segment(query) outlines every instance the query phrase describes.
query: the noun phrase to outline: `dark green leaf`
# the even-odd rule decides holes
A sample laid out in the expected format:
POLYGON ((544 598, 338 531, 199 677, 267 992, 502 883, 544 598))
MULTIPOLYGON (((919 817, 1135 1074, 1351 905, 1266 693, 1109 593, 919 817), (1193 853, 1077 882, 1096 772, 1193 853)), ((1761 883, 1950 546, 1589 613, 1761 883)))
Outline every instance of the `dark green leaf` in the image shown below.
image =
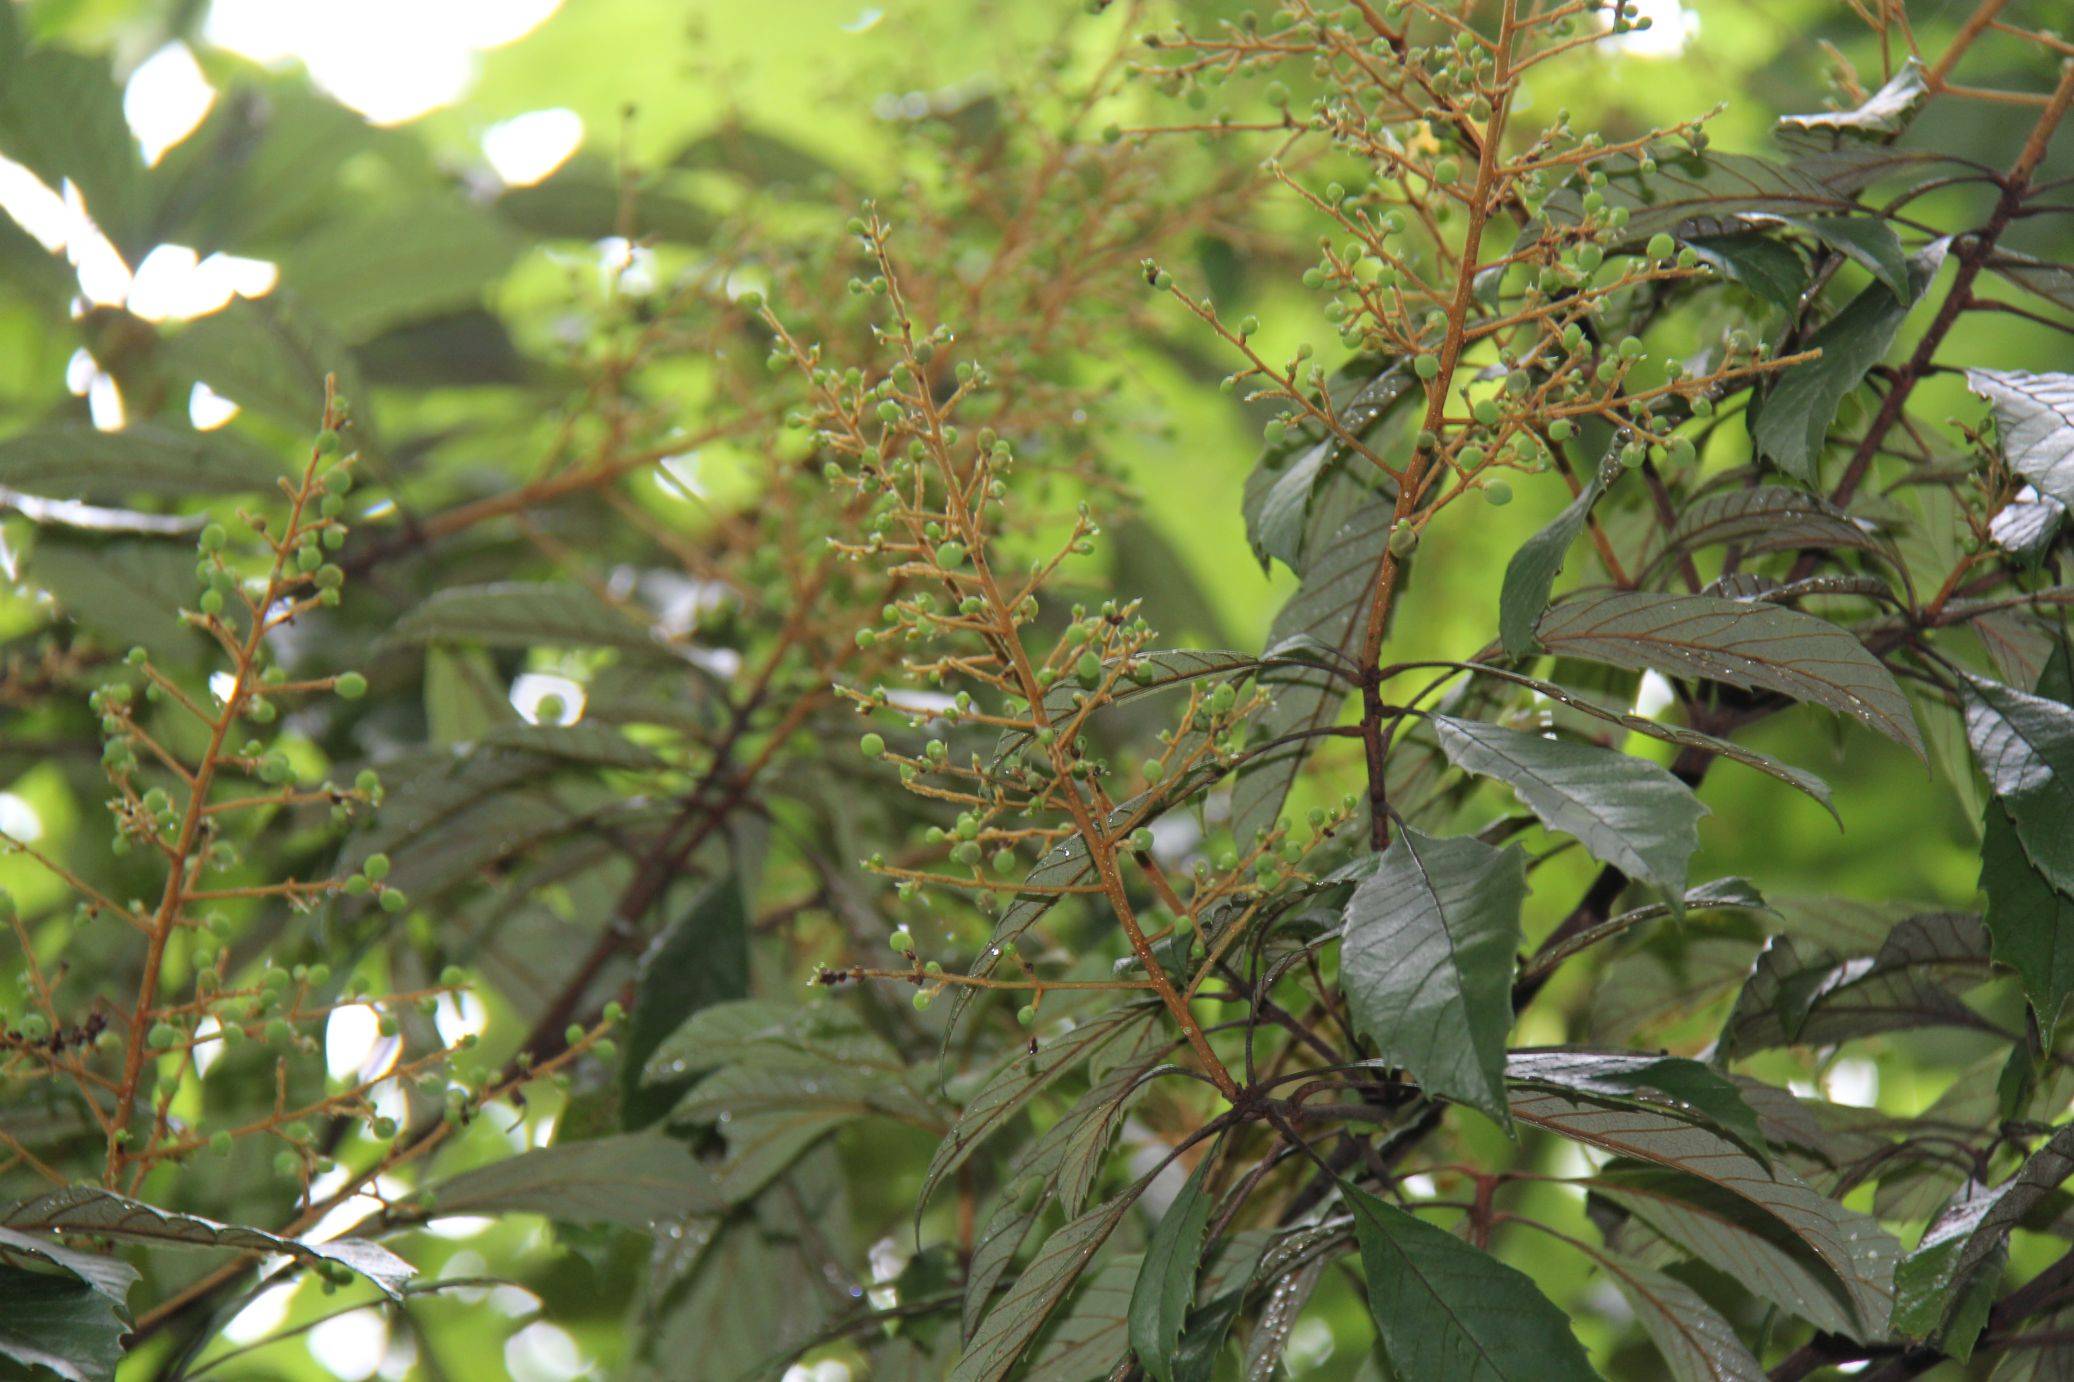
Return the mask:
POLYGON ((1910 918, 1898 925, 1876 955, 1843 958, 1791 936, 1776 936, 1760 955, 1725 1026, 1718 1053, 1722 1059, 1784 1045, 1823 1045, 1881 1032, 1930 1025, 1980 1027, 1983 1022, 1938 980, 1952 973, 1978 980, 1987 973, 1987 936, 1977 917, 1962 913, 1932 913, 1910 918))
POLYGON ((2074 898, 2054 887, 2025 854, 2006 809, 1998 803, 1988 805, 1983 831, 1980 886, 1987 896, 1986 920, 1995 959, 2016 971, 2042 1031, 2053 1031, 2070 993, 2074 993, 2074 898))
POLYGON ((280 262, 281 280, 311 312, 349 343, 363 341, 401 323, 478 305, 488 286, 500 278, 519 253, 520 241, 488 213, 457 197, 420 200, 397 210, 374 210, 333 220, 294 243, 280 262))
POLYGON ((684 1090, 681 1081, 644 1082, 645 1068, 665 1039, 691 1016, 723 1001, 745 998, 749 982, 748 936, 750 923, 740 882, 728 875, 704 887, 677 920, 645 951, 638 966, 635 995, 624 1039, 621 1088, 622 1122, 630 1131, 646 1127, 664 1115, 684 1090))
POLYGON ((1812 486, 1817 480, 1818 462, 1841 401, 1884 356, 1906 317, 1940 267, 1947 242, 1940 240, 1908 262, 1909 294, 1900 297, 1885 283, 1872 283, 1808 339, 1807 348, 1821 351, 1819 358, 1788 367, 1768 396, 1755 420, 1753 434, 1758 450, 1790 475, 1812 486))
POLYGON ((1341 955, 1341 979, 1356 1030, 1376 1044, 1380 1059, 1403 1068, 1429 1093, 1476 1107, 1509 1128, 1504 1090, 1504 1043, 1512 1020, 1510 991, 1520 935, 1520 909, 1527 892, 1524 857, 1516 848, 1496 849, 1470 837, 1435 839, 1405 826, 1382 856, 1375 872, 1356 887, 1346 906, 1341 955))
POLYGON ((126 1311, 128 1294, 140 1278, 137 1269, 118 1258, 68 1248, 54 1237, 27 1233, 8 1228, 0 1228, 0 1262, 21 1270, 53 1268, 68 1274, 89 1286, 119 1311, 126 1311))
POLYGON ((1893 1321, 1896 1331, 1918 1338, 1932 1337, 1943 1327, 1968 1279, 2005 1245, 2011 1230, 2074 1172, 2074 1125, 2058 1129, 2011 1177, 1991 1189, 1969 1181, 1930 1223, 1914 1251, 1901 1262, 1895 1274, 1896 1300, 1893 1321))
POLYGON ((1866 216, 1833 216, 1829 217, 1784 217, 1785 222, 1812 235, 1824 244, 1858 263, 1888 288, 1897 300, 1910 300, 1921 291, 1910 284, 1908 263, 1898 239, 1885 221, 1866 216))
POLYGON ((129 1325, 112 1304, 91 1286, 72 1278, 0 1266, 0 1355, 28 1370, 45 1369, 68 1382, 104 1382, 114 1378, 123 1354, 121 1340, 129 1325))
POLYGON ((1359 1190, 1348 1186, 1344 1192, 1353 1211, 1371 1309, 1384 1352, 1397 1376, 1410 1379, 1447 1379, 1451 1382, 1572 1382, 1587 1382, 1596 1377, 1564 1314, 1522 1273, 1451 1234, 1359 1190))
POLYGON ((1518 549, 1509 561, 1500 587, 1500 637, 1507 654, 1522 659, 1534 650, 1535 626, 1548 606, 1549 596, 1572 542, 1584 526, 1591 507, 1620 472, 1619 466, 1602 463, 1587 485, 1569 505, 1518 549))
POLYGON ((1215 1156, 1204 1156, 1162 1216, 1148 1244, 1129 1302, 1129 1331, 1131 1347, 1147 1374, 1159 1382, 1173 1382, 1172 1355, 1194 1300, 1196 1280, 1214 1198, 1206 1187, 1215 1156))
POLYGON ((1586 593, 1553 606, 1540 621, 1538 640, 1548 652, 1640 670, 1651 669, 1672 677, 1705 677, 1744 688, 1760 687, 1851 716, 1923 756, 1926 752, 1906 697, 1890 672, 1846 630, 1812 615, 1772 605, 1746 603, 1708 596, 1616 591, 1586 593))
POLYGON ((1685 241, 1703 261, 1730 281, 1739 284, 1757 296, 1785 310, 1794 311, 1808 284, 1807 268, 1799 253, 1789 244, 1761 233, 1695 236, 1685 241))
POLYGON ((1815 547, 1854 549, 1887 557, 1891 550, 1867 525, 1817 496, 1795 488, 1768 485, 1724 490, 1695 501, 1681 512, 1666 545, 1669 550, 1688 552, 1716 544, 1736 543, 1753 553, 1815 547))
POLYGON ((1437 715, 1430 717, 1444 753, 1458 769, 1504 781, 1547 828, 1574 835, 1595 858, 1680 895, 1684 890, 1689 859, 1698 846, 1697 822, 1709 813, 1686 785, 1658 764, 1590 744, 1566 741, 1470 720, 1437 715))

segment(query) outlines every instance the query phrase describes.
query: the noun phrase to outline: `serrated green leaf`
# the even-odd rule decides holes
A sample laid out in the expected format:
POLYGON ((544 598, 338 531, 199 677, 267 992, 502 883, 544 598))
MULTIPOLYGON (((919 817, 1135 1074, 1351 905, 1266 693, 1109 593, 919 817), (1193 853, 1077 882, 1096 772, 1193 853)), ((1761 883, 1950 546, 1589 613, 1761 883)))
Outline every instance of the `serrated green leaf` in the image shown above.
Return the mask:
POLYGON ((377 208, 332 220, 293 242, 280 261, 281 282, 293 291, 302 305, 347 342, 362 342, 399 323, 478 304, 489 285, 500 278, 519 253, 521 241, 491 215, 458 196, 418 199, 398 209, 377 208))
POLYGON ((1356 1188, 1343 1190, 1353 1211, 1371 1309, 1385 1356, 1399 1377, 1461 1382, 1588 1382, 1596 1376, 1562 1313, 1524 1274, 1451 1234, 1356 1188))
POLYGON ((1547 828, 1573 835, 1593 857, 1681 896, 1690 858, 1698 846, 1698 821, 1709 813, 1687 786, 1658 764, 1599 747, 1447 716, 1429 716, 1444 754, 1458 769, 1504 781, 1547 828))
POLYGON ((1194 1299, 1196 1278, 1201 1262, 1208 1222, 1215 1201, 1206 1188, 1215 1157, 1204 1156, 1162 1216, 1148 1244, 1131 1295, 1128 1311, 1130 1344, 1143 1370, 1158 1382, 1173 1382, 1173 1354, 1194 1299))
POLYGON ((1891 1279, 1897 1244, 1875 1222, 1821 1195, 1782 1165, 1767 1166, 1725 1137, 1666 1114, 1630 1107, 1614 1107, 1536 1090, 1515 1091, 1511 1112, 1520 1123, 1599 1148, 1617 1157, 1646 1162, 1690 1176, 1739 1201, 1783 1227, 1837 1279, 1852 1310, 1851 1337, 1876 1337, 1884 1330, 1891 1301, 1891 1279))
POLYGON ((1969 1278, 2006 1244, 2011 1229, 2074 1173, 2074 1124, 2057 1130, 2008 1179, 1991 1188, 1968 1182, 1931 1222, 1914 1250, 1900 1263, 1895 1276, 1896 1300, 1893 1323, 1895 1330, 1915 1338, 1933 1337, 1944 1326, 1969 1278))
POLYGON ((1666 544, 1667 551, 1694 552, 1710 545, 1735 543, 1752 553, 1820 547, 1860 550, 1891 560, 1891 548, 1867 525, 1817 495, 1785 486, 1760 485, 1719 491, 1696 500, 1681 512, 1666 544))
POLYGON ((982 1320, 951 1374, 952 1382, 996 1382, 1007 1375, 1023 1357, 1026 1347, 1045 1325, 1144 1188, 1142 1180, 1105 1203, 1069 1221, 1046 1241, 1033 1260, 982 1320))
POLYGON ((1897 301, 1910 300, 1922 290, 1911 287, 1907 260, 1897 237, 1885 221, 1869 216, 1782 217, 1785 223, 1808 233, 1824 244, 1856 262, 1888 288, 1897 301))
POLYGON ((1346 905, 1341 945, 1341 981, 1356 1031, 1376 1044, 1380 1060, 1403 1067, 1426 1092, 1478 1108, 1509 1129, 1504 1088, 1505 1039, 1512 1022, 1511 985, 1520 936, 1520 909, 1527 893, 1524 856, 1515 848, 1496 849, 1471 837, 1433 838, 1404 826, 1381 858, 1375 872, 1357 886, 1346 905))
POLYGON ((1748 689, 1760 687, 1852 717, 1924 757, 1927 753, 1906 697, 1887 668, 1843 628, 1801 611, 1697 595, 1604 591, 1581 594, 1551 607, 1541 620, 1536 636, 1548 652, 1678 677, 1704 677, 1748 689))
POLYGON ((1980 885, 1987 898, 1986 920, 1995 959, 2016 971, 2042 1031, 2052 1031, 2074 986, 2074 898, 2054 887, 2025 854, 2006 810, 1997 802, 1987 807, 1983 831, 1980 885))
POLYGON ((1977 917, 1963 913, 1932 913, 1911 918, 1898 925, 1876 955, 1843 958, 1792 936, 1775 936, 1758 958, 1724 1027, 1717 1054, 1722 1060, 1783 1045, 1826 1045, 1876 1033, 1928 1025, 1980 1027, 1983 1021, 1939 980, 1950 973, 1984 979, 1988 968, 1988 939, 1977 917))

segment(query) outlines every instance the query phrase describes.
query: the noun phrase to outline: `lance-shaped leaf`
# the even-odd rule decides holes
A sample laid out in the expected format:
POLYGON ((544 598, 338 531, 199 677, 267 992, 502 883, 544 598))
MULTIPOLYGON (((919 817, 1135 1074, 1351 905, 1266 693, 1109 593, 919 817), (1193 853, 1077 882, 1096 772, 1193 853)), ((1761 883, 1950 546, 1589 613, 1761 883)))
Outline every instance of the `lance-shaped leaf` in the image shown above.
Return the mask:
POLYGON ((1862 103, 1850 109, 1780 117, 1778 125, 1781 132, 1804 133, 1822 132, 1864 138, 1878 138, 1901 133, 1929 94, 1923 64, 1911 54, 1896 73, 1862 103))
POLYGON ((437 1186, 428 1201, 438 1214, 489 1215, 517 1212, 535 1213, 568 1223, 618 1225, 643 1231, 686 1217, 701 1205, 697 1189, 706 1178, 705 1170, 683 1142, 656 1134, 642 1133, 592 1139, 533 1149, 465 1172, 437 1186))
POLYGON ((2074 750, 2074 709, 2048 697, 2024 692, 1980 678, 1969 678, 1966 688, 1965 722, 1968 741, 1999 805, 2005 810, 2027 857, 2060 892, 2074 891, 2074 750))
POLYGON ((1524 857, 1517 848, 1496 849, 1471 837, 1433 838, 1405 826, 1380 859, 1375 872, 1356 887, 1345 908, 1340 977, 1357 1031, 1376 1043, 1381 1060, 1404 1068, 1426 1091, 1482 1110, 1508 1128, 1504 1089, 1505 1038, 1512 1021, 1510 990, 1520 935, 1520 909, 1526 893, 1524 857))
POLYGON ((1664 1359, 1675 1382, 1762 1382, 1767 1373, 1736 1334, 1732 1325, 1692 1288, 1664 1273, 1619 1255, 1604 1255, 1599 1259, 1609 1278, 1632 1308, 1664 1359))
POLYGON ((1898 238, 1884 221, 1868 215, 1816 217, 1784 217, 1784 222, 1810 234, 1825 245, 1858 263, 1889 289, 1897 299, 1911 299, 1918 290, 1910 286, 1907 262, 1898 238))
POLYGON ((1856 1322, 1853 1337, 1867 1337, 1883 1331, 1891 1302, 1891 1277, 1898 1244, 1873 1221, 1823 1196, 1782 1165, 1767 1166, 1728 1138, 1667 1114, 1638 1108, 1610 1106, 1537 1090, 1517 1090, 1511 1108, 1516 1120, 1627 1159, 1647 1162, 1691 1176, 1739 1200, 1783 1226, 1840 1281, 1856 1322))
POLYGON ((118 1258, 68 1248, 53 1237, 0 1227, 0 1262, 24 1270, 34 1267, 52 1268, 66 1273, 85 1283, 120 1311, 126 1311, 128 1294, 141 1276, 136 1268, 118 1258))
MULTIPOLYGON (((1612 1205, 1675 1250, 1724 1273, 1757 1296, 1826 1331, 1860 1337, 1878 1332, 1860 1321, 1861 1304, 1883 1319, 1889 1305, 1884 1294, 1864 1289, 1856 1293, 1783 1222, 1743 1198, 1689 1175, 1631 1162, 1614 1162, 1592 1180, 1592 1195, 1612 1205)), ((1892 1273, 1892 1252, 1883 1270, 1892 1273)))
POLYGON ((1072 1220, 1053 1233, 1015 1282, 986 1315, 951 1372, 952 1382, 997 1382, 1013 1369, 1140 1194, 1146 1183, 1143 1179, 1110 1200, 1072 1220))
POLYGON ((2010 1178, 1991 1189, 1970 1183, 1962 1188, 1927 1227, 1915 1250, 1900 1263, 1895 1275, 1896 1299, 1893 1322, 1897 1331, 1918 1338, 1934 1336, 1946 1322, 1970 1278, 2004 1246, 2012 1229, 2074 1172, 2074 1124, 2058 1129, 2010 1178))
POLYGON ((1158 1382, 1173 1382, 1172 1357, 1194 1299, 1195 1286, 1214 1198, 1206 1187, 1215 1156, 1204 1156, 1161 1218, 1147 1246, 1129 1302, 1129 1334, 1131 1347, 1144 1371, 1158 1382))
MULTIPOLYGON (((1352 687, 1343 676, 1318 668, 1294 666, 1260 678, 1274 703, 1252 721, 1251 740, 1276 746, 1250 759, 1238 774, 1232 794, 1231 827, 1242 847, 1248 847, 1260 832, 1272 828, 1312 746, 1309 735, 1335 721, 1352 687)), ((1389 501, 1371 500, 1340 528, 1304 575, 1303 583, 1275 618, 1266 646, 1274 648, 1302 639, 1351 658, 1365 629, 1364 615, 1376 581, 1394 508, 1389 501)))
POLYGON ((2074 986, 2074 898, 2054 887, 2025 854, 2006 810, 1997 802, 1987 807, 1983 830, 1980 886, 1987 898, 1986 920, 1995 959, 2016 971, 2042 1030, 2052 1031, 2074 986))
MULTIPOLYGON (((1711 152, 1644 163, 1635 158, 1605 160, 1609 181, 1600 191, 1607 205, 1626 207, 1630 213, 1622 243, 1639 243, 1658 232, 1714 234, 1739 226, 1750 213, 1771 216, 1848 214, 1859 210, 1849 194, 1879 172, 1885 161, 1875 155, 1852 153, 1796 158, 1791 164, 1751 155, 1711 152)), ((1548 199, 1548 214, 1560 224, 1581 219, 1580 194, 1567 188, 1548 199)))
MULTIPOLYGON (((1308 419, 1296 427, 1292 438, 1269 450, 1246 478, 1241 508, 1250 545, 1266 571, 1277 558, 1300 575, 1306 575, 1334 533, 1377 491, 1389 491, 1392 483, 1365 460, 1354 461, 1340 434, 1329 435, 1308 419)), ((1328 399, 1345 435, 1364 438, 1400 400, 1412 394, 1413 378, 1403 359, 1394 361, 1358 355, 1336 370, 1328 386, 1328 399)))
POLYGON ((1353 1213, 1372 1313, 1385 1356, 1397 1377, 1472 1382, 1583 1382, 1596 1377, 1564 1314, 1524 1274, 1442 1229, 1349 1186, 1344 1192, 1353 1213))
POLYGON ((1677 1057, 1618 1051, 1552 1050, 1536 1051, 1516 1050, 1508 1053, 1506 1075, 1515 1087, 1539 1088, 1606 1101, 1642 1103, 1681 1118, 1706 1124, 1732 1138, 1764 1161, 1770 1154, 1756 1115, 1735 1083, 1702 1062, 1677 1057))
POLYGON ((1499 625, 1501 641, 1507 653, 1514 658, 1527 657, 1534 649, 1536 622, 1546 610, 1555 579, 1560 572, 1569 549, 1585 523, 1591 508, 1621 470, 1617 465, 1602 463, 1579 494, 1552 520, 1520 546, 1509 561, 1501 584, 1499 625))
POLYGON ((44 1232, 86 1235, 146 1246, 216 1248, 254 1253, 286 1255, 312 1265, 335 1264, 363 1276, 392 1299, 400 1299, 403 1285, 416 1273, 411 1265, 378 1244, 347 1238, 315 1243, 247 1227, 222 1224, 201 1217, 159 1209, 99 1187, 80 1185, 57 1190, 15 1206, 0 1217, 0 1225, 23 1233, 44 1232))
POLYGON ((268 452, 223 432, 201 432, 144 423, 119 431, 103 431, 85 423, 43 426, 0 440, 0 484, 48 498, 111 502, 138 495, 173 497, 272 490, 285 472, 268 452))
POLYGON ((1540 621, 1538 640, 1551 653, 1680 677, 1705 677, 1747 689, 1763 688, 1851 716, 1925 757, 1925 748, 1906 696, 1887 669, 1844 628, 1790 608, 1697 595, 1603 591, 1584 594, 1552 607, 1540 621))
POLYGON ((1807 348, 1821 351, 1820 357, 1788 367, 1764 402, 1752 430, 1758 450, 1793 477, 1811 485, 1816 482, 1818 461, 1842 400, 1885 355, 1907 315, 1940 267, 1947 241, 1940 240, 1908 262, 1909 293, 1898 296, 1888 284, 1878 281, 1865 289, 1807 340, 1807 348))
POLYGON ((2074 374, 1974 369, 1967 371, 1968 388, 1990 402, 2003 454, 2011 467, 2026 477, 2040 492, 2065 506, 2074 504, 2074 374))
POLYGON ((1697 822, 1708 813, 1688 786, 1658 764, 1593 745, 1555 739, 1476 721, 1436 715, 1430 717, 1443 752, 1458 769, 1504 781, 1547 828, 1573 835, 1594 858, 1664 888, 1676 897, 1684 892, 1689 859, 1698 846, 1697 822))

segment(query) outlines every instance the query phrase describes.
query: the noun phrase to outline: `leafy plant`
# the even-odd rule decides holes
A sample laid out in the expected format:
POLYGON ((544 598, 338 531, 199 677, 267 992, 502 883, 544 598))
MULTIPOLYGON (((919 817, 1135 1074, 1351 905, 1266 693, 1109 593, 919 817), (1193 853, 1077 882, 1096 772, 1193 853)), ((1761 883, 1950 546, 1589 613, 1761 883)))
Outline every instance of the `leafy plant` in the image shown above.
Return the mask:
MULTIPOLYGON (((0 146, 46 182, 73 181, 119 251, 183 235, 276 259, 279 290, 161 330, 126 308, 37 300, 136 412, 120 430, 47 422, 0 441, 27 620, 0 673, 10 752, 101 734, 108 831, 14 844, 18 968, 0 1067, 0 1356, 64 1376, 231 1374, 282 1352, 223 1326, 304 1270, 422 1338, 495 1324, 448 1291, 511 1272, 625 1376, 754 1377, 828 1359, 882 1376, 1201 1379, 1303 1372, 1308 1321, 1382 1377, 1802 1377, 1836 1367, 2046 1376, 2067 1362, 2065 1001, 2074 987, 2074 671, 2058 574, 2074 484, 2074 377, 2049 369, 2070 324, 2052 138, 2074 96, 2068 45, 1992 0, 1956 21, 1871 5, 1833 54, 1837 108, 1780 118, 1772 149, 1717 149, 1713 115, 1659 125, 1549 103, 1649 22, 1621 3, 1287 4, 1260 12, 1089 5, 1016 86, 903 100, 884 178, 733 121, 647 168, 577 159, 533 185, 483 196, 299 90, 221 109, 159 167, 8 106, 0 146), (1192 456, 1241 506, 1199 583, 1128 472, 1151 437, 1129 378, 1177 368, 1261 432, 1251 471, 1192 456), (1712 841, 1830 824, 1818 897, 1779 886, 1760 847, 1722 871, 1712 841), (516 1214, 548 1217, 557 1243, 459 1269, 439 1229, 516 1214), (1287 592, 1255 652, 1218 594, 1249 565, 1287 592), (298 202, 229 152, 285 174, 315 127, 352 144, 298 202), (246 406, 234 440, 163 416, 195 382, 246 406), (1913 869, 1906 851, 1958 822, 1967 876, 1913 869), (1871 1106, 1824 1092, 1867 1069, 1905 1075, 1910 1093, 1871 1106), (1999 163, 1938 137, 1977 108, 1999 163), (288 476, 272 460, 313 416, 321 430, 288 476), (1841 792, 1799 763, 1831 733, 1841 792)), ((6 21, 7 68, 110 118, 101 68, 6 21)), ((47 284, 43 246, 6 244, 18 280, 47 284)))

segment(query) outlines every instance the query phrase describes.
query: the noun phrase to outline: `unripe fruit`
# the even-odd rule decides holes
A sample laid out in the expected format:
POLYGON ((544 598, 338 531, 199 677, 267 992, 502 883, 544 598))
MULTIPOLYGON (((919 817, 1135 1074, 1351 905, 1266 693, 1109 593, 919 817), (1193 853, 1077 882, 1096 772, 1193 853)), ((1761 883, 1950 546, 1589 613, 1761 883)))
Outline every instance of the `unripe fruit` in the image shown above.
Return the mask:
POLYGON ((1400 520, 1392 529, 1388 541, 1388 549, 1392 555, 1400 559, 1408 558, 1415 552, 1419 542, 1419 532, 1408 522, 1400 520))
POLYGON ((1650 239, 1646 248, 1649 257, 1659 260, 1668 259, 1676 253, 1677 248, 1675 240, 1667 233, 1659 232, 1650 239))
POLYGON ((1510 503, 1513 497, 1512 486, 1502 478, 1493 478, 1485 483, 1483 492, 1486 502, 1494 507, 1502 507, 1510 503))
POLYGON ((859 747, 863 756, 868 759, 877 759, 883 756, 886 751, 886 743, 882 736, 875 732, 868 732, 860 738, 859 747))

